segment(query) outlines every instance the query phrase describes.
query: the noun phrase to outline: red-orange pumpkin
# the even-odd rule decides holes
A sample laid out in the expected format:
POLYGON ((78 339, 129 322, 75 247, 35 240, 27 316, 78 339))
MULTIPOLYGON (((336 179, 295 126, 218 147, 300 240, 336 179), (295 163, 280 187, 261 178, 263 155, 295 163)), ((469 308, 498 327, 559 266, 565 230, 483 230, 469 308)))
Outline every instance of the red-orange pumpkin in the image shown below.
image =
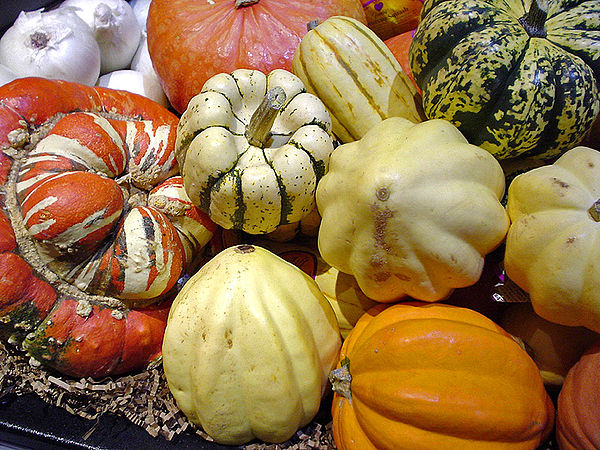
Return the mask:
POLYGON ((307 31, 307 24, 314 20, 323 21, 333 15, 350 16, 366 24, 366 17, 360 0, 215 0, 211 1, 185 0, 153 0, 149 9, 147 24, 147 35, 149 52, 163 88, 172 106, 182 114, 191 98, 199 92, 207 79, 218 73, 229 73, 238 68, 253 69, 266 73, 278 68, 291 71, 291 61, 302 37, 307 31))
POLYGON ((558 444, 562 450, 595 450, 600 449, 600 340, 589 348, 569 371, 566 377, 559 395, 557 405, 557 412, 556 433, 558 444))
POLYGON ((546 392, 536 365, 522 348, 503 330, 488 318, 470 309, 437 303, 412 302, 376 306, 363 315, 346 339, 341 350, 340 367, 348 368, 349 372, 340 369, 331 376, 335 392, 332 409, 334 439, 338 449, 422 449, 445 448, 468 449, 535 449, 553 429, 554 407, 546 392), (339 384, 339 379, 350 379, 349 385, 339 384))

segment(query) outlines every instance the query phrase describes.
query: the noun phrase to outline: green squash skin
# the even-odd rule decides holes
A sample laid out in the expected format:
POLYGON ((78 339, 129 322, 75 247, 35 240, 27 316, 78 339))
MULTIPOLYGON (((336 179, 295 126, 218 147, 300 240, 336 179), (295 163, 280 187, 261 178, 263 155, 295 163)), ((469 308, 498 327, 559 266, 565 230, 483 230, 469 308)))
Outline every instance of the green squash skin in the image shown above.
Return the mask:
POLYGON ((426 0, 422 11, 421 20, 413 39, 409 54, 411 69, 417 83, 422 90, 424 111, 427 118, 445 119, 457 126, 470 142, 487 150, 499 159, 534 157, 547 158, 557 156, 580 142, 591 126, 600 109, 600 0, 568 1, 550 0, 545 26, 531 37, 520 21, 529 12, 530 0, 426 0))

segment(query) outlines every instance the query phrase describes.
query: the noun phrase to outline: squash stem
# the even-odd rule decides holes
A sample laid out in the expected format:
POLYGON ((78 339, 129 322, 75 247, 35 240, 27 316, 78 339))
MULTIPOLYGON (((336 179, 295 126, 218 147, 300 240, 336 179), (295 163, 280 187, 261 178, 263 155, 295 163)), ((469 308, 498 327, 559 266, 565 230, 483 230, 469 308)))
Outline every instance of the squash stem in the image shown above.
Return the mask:
POLYGON ((598 199, 588 210, 589 215, 590 215, 595 222, 600 222, 600 199, 598 199))
POLYGON ((316 28, 319 24, 319 22, 318 18, 307 23, 307 31, 310 31, 316 28))
POLYGON ((332 386, 333 391, 339 395, 340 395, 351 401, 351 385, 352 377, 350 373, 349 366, 349 362, 348 358, 344 358, 341 363, 341 367, 338 368, 331 371, 329 375, 329 380, 332 386))
POLYGON ((545 23, 548 15, 548 0, 532 0, 532 2, 529 11, 524 16, 519 19, 519 21, 530 37, 546 37, 545 23))
POLYGON ((238 9, 244 7, 250 6, 259 2, 259 0, 236 0, 235 4, 235 8, 238 9))
POLYGON ((250 144, 263 149, 271 135, 271 129, 276 117, 286 100, 286 95, 284 90, 280 86, 275 86, 267 92, 263 100, 252 116, 249 123, 246 128, 245 136, 250 144))

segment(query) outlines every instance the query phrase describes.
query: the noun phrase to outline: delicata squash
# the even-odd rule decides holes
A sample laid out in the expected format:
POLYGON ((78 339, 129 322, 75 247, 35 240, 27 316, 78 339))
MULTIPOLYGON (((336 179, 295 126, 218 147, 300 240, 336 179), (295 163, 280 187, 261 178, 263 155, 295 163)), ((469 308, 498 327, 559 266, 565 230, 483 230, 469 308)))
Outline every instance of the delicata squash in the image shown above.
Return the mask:
POLYGON ((37 78, 22 78, 0 87, 0 318, 2 334, 12 342, 21 344, 32 358, 68 375, 98 377, 142 368, 160 356, 161 345, 171 293, 197 250, 210 239, 216 226, 207 216, 193 206, 185 194, 181 177, 176 176, 177 168, 174 152, 177 118, 163 107, 143 97, 121 91, 37 78))

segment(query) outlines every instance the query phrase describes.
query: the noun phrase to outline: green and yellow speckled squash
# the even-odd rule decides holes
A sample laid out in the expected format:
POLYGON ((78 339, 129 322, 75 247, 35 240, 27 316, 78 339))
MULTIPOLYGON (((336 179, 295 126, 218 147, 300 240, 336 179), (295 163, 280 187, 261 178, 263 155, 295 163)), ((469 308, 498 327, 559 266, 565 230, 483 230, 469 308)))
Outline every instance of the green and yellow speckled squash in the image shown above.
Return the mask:
POLYGON ((596 0, 492 0, 427 0, 410 51, 410 62, 413 75, 423 93, 424 110, 427 117, 447 119, 456 125, 471 143, 483 147, 500 159, 532 156, 549 157, 557 155, 574 146, 583 138, 599 111, 600 45, 600 1, 596 0))

